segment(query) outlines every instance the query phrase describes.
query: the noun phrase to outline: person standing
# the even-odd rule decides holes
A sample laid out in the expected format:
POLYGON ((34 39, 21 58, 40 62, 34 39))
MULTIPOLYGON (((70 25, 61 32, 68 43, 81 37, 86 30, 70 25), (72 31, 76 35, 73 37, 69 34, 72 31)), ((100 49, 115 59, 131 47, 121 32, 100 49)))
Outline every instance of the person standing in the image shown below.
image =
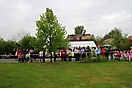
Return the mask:
POLYGON ((130 62, 132 58, 132 47, 130 47, 130 51, 129 60, 130 62))
POLYGON ((68 53, 68 57, 69 61, 72 61, 72 50, 73 49, 69 48, 68 53))
POLYGON ((43 51, 39 51, 39 61, 42 62, 43 62, 43 51))
POLYGON ((20 49, 16 51, 16 55, 18 58, 18 62, 21 62, 22 60, 22 51, 20 49))
POLYGON ((97 55, 100 55, 101 54, 101 50, 100 47, 97 47, 96 52, 97 55))
POLYGON ((66 61, 66 49, 64 47, 61 51, 61 58, 62 62, 63 60, 66 61))
POLYGON ((22 62, 26 62, 26 50, 24 48, 22 51, 22 62))
POLYGON ((85 58, 86 56, 85 51, 85 47, 82 47, 80 51, 81 51, 81 58, 85 58))
POLYGON ((26 49, 26 53, 25 58, 26 58, 26 62, 29 63, 30 57, 30 53, 28 49, 26 49))
POLYGON ((86 54, 86 56, 90 56, 91 52, 91 50, 89 46, 87 46, 85 50, 86 54))
POLYGON ((109 51, 110 59, 114 59, 113 58, 114 51, 111 47, 109 51))
POLYGON ((16 59, 17 58, 15 54, 16 54, 16 49, 14 48, 12 52, 12 58, 16 59))
POLYGON ((33 60, 32 53, 33 55, 33 49, 31 49, 29 50, 30 58, 30 62, 34 61, 33 60))
POLYGON ((120 51, 116 51, 114 55, 115 61, 116 63, 117 60, 120 61, 120 57, 121 57, 120 51))
POLYGON ((54 62, 56 62, 57 54, 57 52, 54 52, 54 62))
POLYGON ((132 47, 130 47, 130 53, 132 53, 132 47))
POLYGON ((96 56, 96 48, 94 47, 92 47, 92 56, 96 56))
POLYGON ((123 51, 122 54, 124 60, 128 60, 128 58, 127 51, 123 51))
POLYGON ((75 60, 78 61, 80 60, 80 52, 79 48, 76 47, 75 51, 74 49, 75 60))
POLYGON ((107 58, 108 61, 109 59, 109 48, 105 48, 105 55, 107 58))
POLYGON ((106 52, 104 48, 104 46, 101 50, 101 54, 104 56, 105 56, 105 52, 106 52))

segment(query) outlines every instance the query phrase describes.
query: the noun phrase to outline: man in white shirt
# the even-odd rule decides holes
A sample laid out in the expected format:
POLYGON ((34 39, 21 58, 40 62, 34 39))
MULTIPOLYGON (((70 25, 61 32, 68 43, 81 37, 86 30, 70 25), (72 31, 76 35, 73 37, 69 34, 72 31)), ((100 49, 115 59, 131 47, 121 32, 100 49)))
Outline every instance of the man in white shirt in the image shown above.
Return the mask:
POLYGON ((39 51, 40 62, 43 62, 43 51, 39 51))

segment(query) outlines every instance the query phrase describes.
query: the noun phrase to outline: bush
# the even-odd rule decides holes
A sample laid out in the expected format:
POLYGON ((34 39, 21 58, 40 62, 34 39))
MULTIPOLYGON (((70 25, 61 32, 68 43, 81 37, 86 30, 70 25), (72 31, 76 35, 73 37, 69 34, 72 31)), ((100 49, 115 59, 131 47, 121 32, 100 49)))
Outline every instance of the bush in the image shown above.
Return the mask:
POLYGON ((100 55, 93 55, 95 56, 91 55, 89 56, 88 56, 80 60, 80 62, 90 63, 93 62, 91 63, 96 62, 106 62, 107 60, 108 59, 104 56, 100 55))

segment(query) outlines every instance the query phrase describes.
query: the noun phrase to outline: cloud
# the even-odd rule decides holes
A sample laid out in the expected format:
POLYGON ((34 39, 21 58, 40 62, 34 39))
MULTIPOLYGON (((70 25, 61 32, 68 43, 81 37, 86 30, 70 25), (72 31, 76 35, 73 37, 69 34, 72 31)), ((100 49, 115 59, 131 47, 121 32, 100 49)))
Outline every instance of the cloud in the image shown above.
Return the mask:
POLYGON ((27 33, 31 33, 33 35, 36 31, 36 20, 38 20, 40 15, 45 12, 45 11, 47 7, 51 8, 61 24, 66 27, 68 34, 73 34, 74 32, 74 27, 78 26, 79 25, 83 25, 87 31, 87 33, 90 33, 96 35, 103 35, 107 33, 111 30, 116 27, 120 29, 125 33, 132 35, 131 27, 132 21, 132 10, 131 12, 132 5, 132 1, 130 0, 113 0, 115 1, 107 0, 59 0, 55 1, 51 0, 31 0, 33 1, 25 0, 10 0, 12 1, 6 0, 1 0, 0 7, 0 13, 1 11, 0 18, 0 37, 4 38, 5 39, 11 39, 13 35, 15 35, 21 30, 23 30, 27 32, 27 33))

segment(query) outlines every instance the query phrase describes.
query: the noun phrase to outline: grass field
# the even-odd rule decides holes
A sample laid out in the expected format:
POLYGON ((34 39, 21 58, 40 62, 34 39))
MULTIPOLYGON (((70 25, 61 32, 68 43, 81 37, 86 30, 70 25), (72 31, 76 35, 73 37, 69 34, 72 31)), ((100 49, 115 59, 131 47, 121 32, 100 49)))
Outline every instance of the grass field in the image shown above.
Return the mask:
POLYGON ((65 62, 41 63, 37 62, 33 63, 0 63, 0 88, 132 88, 132 62, 124 61, 117 62, 111 61, 107 61, 109 62, 92 63, 88 63, 70 62, 65 62))

